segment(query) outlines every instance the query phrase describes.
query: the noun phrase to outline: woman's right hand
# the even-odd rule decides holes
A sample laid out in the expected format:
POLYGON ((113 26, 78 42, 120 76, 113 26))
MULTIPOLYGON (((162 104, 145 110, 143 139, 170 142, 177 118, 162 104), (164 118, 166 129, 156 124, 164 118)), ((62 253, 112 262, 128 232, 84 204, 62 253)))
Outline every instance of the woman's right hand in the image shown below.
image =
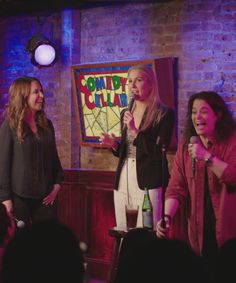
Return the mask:
POLYGON ((116 147, 116 139, 115 134, 111 133, 113 134, 110 135, 106 133, 102 133, 99 139, 99 140, 101 143, 102 144, 115 149, 116 147))
POLYGON ((168 219, 165 219, 165 227, 163 227, 162 223, 162 219, 158 221, 156 227, 156 234, 158 238, 166 238, 168 237, 168 233, 170 228, 170 224, 168 219))

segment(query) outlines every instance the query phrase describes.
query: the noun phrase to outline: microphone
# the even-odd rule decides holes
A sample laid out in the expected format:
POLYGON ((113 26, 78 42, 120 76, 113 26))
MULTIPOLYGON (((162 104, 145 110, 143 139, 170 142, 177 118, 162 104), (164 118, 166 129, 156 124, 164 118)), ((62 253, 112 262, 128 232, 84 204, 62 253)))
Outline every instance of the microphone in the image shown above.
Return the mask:
MULTIPOLYGON (((127 106, 127 110, 131 112, 135 99, 135 94, 133 93, 132 92, 129 98, 129 101, 127 106)), ((127 129, 127 125, 124 125, 123 129, 126 130, 127 129)))
POLYGON ((132 92, 129 98, 128 107, 127 105, 128 111, 132 112, 131 111, 134 103, 135 98, 135 94, 133 93, 132 92))
POLYGON ((26 226, 24 221, 20 220, 13 216, 13 220, 15 221, 16 225, 16 227, 21 229, 25 227, 26 226))
MULTIPOLYGON (((200 141, 199 140, 198 136, 192 136, 190 139, 190 144, 196 144, 200 141)), ((195 158, 192 158, 192 171, 194 176, 195 176, 196 166, 196 162, 195 158)))

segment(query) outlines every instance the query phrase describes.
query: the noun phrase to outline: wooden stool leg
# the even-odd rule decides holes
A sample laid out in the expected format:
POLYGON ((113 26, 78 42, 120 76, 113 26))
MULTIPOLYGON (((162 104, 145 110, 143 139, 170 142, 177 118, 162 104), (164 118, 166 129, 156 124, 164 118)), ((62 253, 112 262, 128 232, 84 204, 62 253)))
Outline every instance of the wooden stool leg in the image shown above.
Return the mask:
POLYGON ((122 238, 116 238, 114 244, 112 253, 112 257, 111 264, 108 275, 108 283, 113 283, 116 275, 117 265, 119 254, 121 239, 122 238))

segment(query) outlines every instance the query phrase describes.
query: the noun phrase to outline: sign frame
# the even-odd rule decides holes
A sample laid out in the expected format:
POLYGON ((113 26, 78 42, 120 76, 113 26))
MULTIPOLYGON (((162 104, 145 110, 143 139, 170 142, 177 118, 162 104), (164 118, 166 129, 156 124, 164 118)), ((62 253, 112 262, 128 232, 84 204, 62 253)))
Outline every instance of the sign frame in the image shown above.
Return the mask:
MULTIPOLYGON (((122 110, 127 107, 128 102, 127 75, 128 69, 133 66, 143 64, 149 65, 154 71, 157 77, 158 85, 159 97, 162 102, 174 110, 176 109, 176 58, 172 57, 165 57, 163 58, 138 60, 87 64, 75 65, 71 65, 72 89, 75 105, 76 116, 79 132, 79 140, 80 146, 86 146, 102 148, 106 146, 100 144, 99 140, 100 134, 93 134, 99 132, 99 128, 104 129, 104 132, 111 134, 114 130, 118 140, 120 139, 120 119, 119 115, 122 110), (105 129, 104 125, 108 125, 110 120, 114 122, 114 127, 108 127, 105 129), (112 113, 112 119, 109 120, 108 113, 112 113), (99 124, 99 120, 104 122, 99 124), (99 113, 101 115, 99 119, 99 113)), ((176 149, 176 138, 174 134, 170 148, 176 149)))

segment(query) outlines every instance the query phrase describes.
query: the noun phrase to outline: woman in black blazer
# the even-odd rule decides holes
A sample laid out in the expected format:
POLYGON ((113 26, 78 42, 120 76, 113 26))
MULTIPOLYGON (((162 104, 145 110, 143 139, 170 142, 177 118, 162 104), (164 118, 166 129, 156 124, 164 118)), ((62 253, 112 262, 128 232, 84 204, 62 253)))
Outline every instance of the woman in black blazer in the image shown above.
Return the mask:
MULTIPOLYGON (((130 68, 128 72, 128 87, 131 99, 130 106, 121 113, 121 142, 117 142, 114 135, 102 134, 100 139, 102 143, 111 147, 114 155, 119 157, 119 161, 116 173, 114 192, 114 199, 116 222, 117 226, 122 227, 126 227, 125 204, 129 203, 139 205, 139 211, 137 225, 143 227, 142 218, 142 205, 144 192, 144 188, 148 188, 153 208, 154 226, 161 216, 161 206, 162 202, 161 197, 162 173, 162 148, 163 142, 167 149, 173 133, 174 121, 174 111, 162 104, 159 100, 157 82, 153 69, 146 65, 138 65, 130 68)), ((166 161, 166 166, 165 170, 169 175, 166 161)))

